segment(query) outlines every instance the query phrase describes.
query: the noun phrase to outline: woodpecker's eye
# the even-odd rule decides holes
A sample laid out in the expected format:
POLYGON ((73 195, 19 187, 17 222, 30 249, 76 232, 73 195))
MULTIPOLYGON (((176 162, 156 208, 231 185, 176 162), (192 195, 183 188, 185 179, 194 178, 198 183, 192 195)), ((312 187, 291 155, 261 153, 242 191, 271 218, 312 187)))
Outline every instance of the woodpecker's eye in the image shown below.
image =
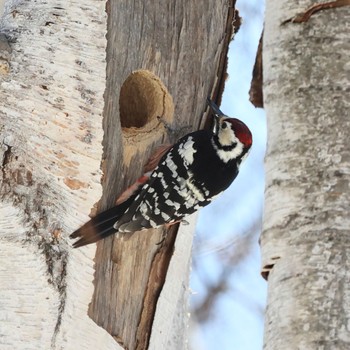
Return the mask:
POLYGON ((222 129, 226 129, 227 125, 227 124, 228 123, 224 122, 221 127, 222 129))

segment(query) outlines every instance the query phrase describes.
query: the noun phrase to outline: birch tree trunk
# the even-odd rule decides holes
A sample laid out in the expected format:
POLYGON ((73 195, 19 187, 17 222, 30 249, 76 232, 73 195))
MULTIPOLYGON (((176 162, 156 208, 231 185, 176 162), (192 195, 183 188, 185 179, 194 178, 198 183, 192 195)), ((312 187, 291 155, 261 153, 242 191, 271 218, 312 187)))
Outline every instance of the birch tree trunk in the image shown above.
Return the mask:
POLYGON ((266 158, 266 197, 264 227, 262 238, 263 272, 269 283, 268 304, 265 325, 264 349, 350 349, 350 205, 349 184, 350 178, 349 59, 350 55, 349 38, 350 7, 324 8, 310 17, 298 16, 292 21, 283 22, 307 10, 313 1, 279 1, 267 0, 263 51, 264 77, 264 103, 268 119, 268 146, 266 158))
POLYGON ((158 144, 164 141, 172 141, 199 126, 205 110, 205 100, 208 95, 220 98, 225 78, 226 56, 235 18, 234 1, 164 1, 140 2, 88 0, 84 1, 9 1, 5 3, 0 40, 0 128, 1 162, 0 245, 0 349, 9 349, 181 349, 186 348, 188 278, 194 221, 187 227, 136 234, 128 239, 112 237, 98 245, 72 250, 68 235, 89 219, 89 214, 113 205, 118 194, 141 175, 143 163, 158 144))
POLYGON ((66 235, 86 220, 93 204, 98 201, 102 193, 100 169, 103 131, 101 125, 104 104, 103 95, 105 88, 106 13, 104 1, 85 1, 81 7, 79 1, 14 1, 5 3, 5 13, 2 19, 2 32, 7 36, 9 43, 1 45, 1 101, 0 130, 1 158, 0 251, 0 349, 69 349, 116 348, 114 340, 102 329, 97 327, 86 314, 92 291, 94 246, 83 251, 71 251, 66 235))

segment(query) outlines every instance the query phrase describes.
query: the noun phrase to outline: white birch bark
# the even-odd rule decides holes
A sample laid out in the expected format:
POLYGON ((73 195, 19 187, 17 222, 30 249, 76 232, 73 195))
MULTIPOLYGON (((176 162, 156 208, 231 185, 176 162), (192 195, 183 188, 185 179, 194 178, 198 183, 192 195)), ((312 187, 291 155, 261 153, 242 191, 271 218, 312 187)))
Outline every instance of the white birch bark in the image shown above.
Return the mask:
POLYGON ((262 238, 263 270, 268 276, 269 288, 264 347, 266 349, 350 349, 350 218, 349 214, 350 202, 349 187, 350 175, 349 62, 350 53, 349 38, 350 8, 346 7, 321 11, 313 15, 308 22, 280 24, 285 20, 305 10, 311 5, 312 1, 281 1, 267 0, 263 55, 264 69, 264 103, 268 119, 268 146, 266 160, 266 198, 264 228, 262 238))
POLYGON ((93 261, 94 247, 81 251, 72 251, 66 236, 87 219, 92 206, 101 197, 100 172, 102 132, 103 93, 105 88, 105 48, 106 18, 104 1, 57 1, 7 2, 2 20, 2 31, 9 38, 12 52, 8 60, 8 72, 2 70, 1 87, 0 137, 2 166, 1 179, 0 238, 0 349, 114 349, 118 347, 112 337, 92 322, 86 314, 93 290, 93 261))

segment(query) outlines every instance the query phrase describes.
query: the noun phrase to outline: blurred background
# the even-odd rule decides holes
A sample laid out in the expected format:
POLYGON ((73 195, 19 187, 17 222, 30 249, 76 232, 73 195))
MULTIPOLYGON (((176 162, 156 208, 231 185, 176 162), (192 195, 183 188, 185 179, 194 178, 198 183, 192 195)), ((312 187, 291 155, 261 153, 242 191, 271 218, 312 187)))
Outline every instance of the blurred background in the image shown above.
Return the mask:
POLYGON ((251 153, 240 169, 239 175, 230 188, 219 198, 200 212, 197 227, 193 251, 193 264, 191 278, 191 301, 190 350, 261 350, 263 342, 263 320, 266 296, 266 283, 260 275, 260 251, 258 242, 261 228, 264 188, 264 174, 263 163, 266 141, 266 123, 264 110, 255 108, 249 101, 249 90, 256 53, 263 26, 264 0, 238 0, 236 6, 242 19, 242 24, 230 46, 228 71, 229 77, 226 83, 221 109, 225 114, 243 120, 249 127, 253 134, 253 145, 251 153))

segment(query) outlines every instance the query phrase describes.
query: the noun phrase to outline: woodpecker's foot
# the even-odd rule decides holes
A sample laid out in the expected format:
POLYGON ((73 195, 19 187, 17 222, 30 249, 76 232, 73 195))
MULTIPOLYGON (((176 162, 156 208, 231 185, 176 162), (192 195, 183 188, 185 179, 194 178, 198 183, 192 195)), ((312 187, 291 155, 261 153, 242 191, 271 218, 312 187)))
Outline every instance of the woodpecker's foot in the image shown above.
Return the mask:
POLYGON ((165 224, 165 227, 169 228, 171 226, 177 224, 182 224, 186 226, 189 225, 189 222, 183 219, 175 221, 174 222, 165 224))
POLYGON ((158 242, 154 245, 162 245, 164 243, 165 239, 165 235, 163 235, 162 239, 158 242))
POLYGON ((179 129, 176 129, 167 122, 160 116, 157 116, 157 120, 158 119, 160 123, 162 123, 169 134, 173 136, 173 138, 177 139, 187 132, 191 131, 192 126, 184 126, 179 129))
MULTIPOLYGON (((165 231, 164 229, 162 232, 162 237, 160 241, 155 244, 157 245, 162 245, 164 243, 167 233, 166 229, 165 231)), ((167 226, 166 224, 165 226, 167 226)))
POLYGON ((166 130, 171 133, 175 133, 176 131, 173 127, 160 116, 157 116, 158 121, 163 124, 166 130))

